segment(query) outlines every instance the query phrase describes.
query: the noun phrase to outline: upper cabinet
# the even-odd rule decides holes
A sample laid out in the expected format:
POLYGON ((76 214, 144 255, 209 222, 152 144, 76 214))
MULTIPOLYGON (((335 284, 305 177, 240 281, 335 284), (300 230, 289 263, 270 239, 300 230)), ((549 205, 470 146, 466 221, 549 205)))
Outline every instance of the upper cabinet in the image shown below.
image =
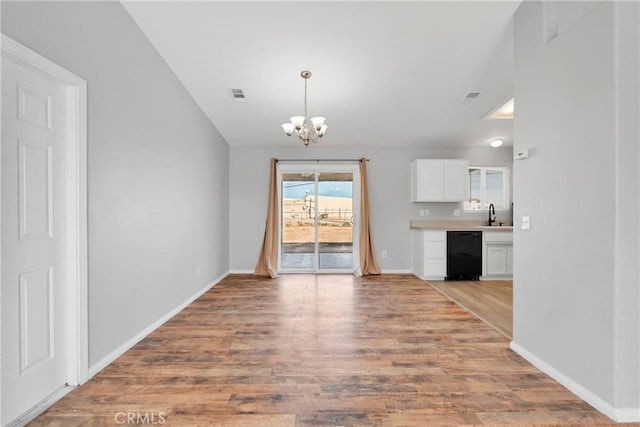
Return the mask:
POLYGON ((468 190, 469 164, 468 160, 418 159, 411 162, 411 202, 458 202, 468 200, 468 190))

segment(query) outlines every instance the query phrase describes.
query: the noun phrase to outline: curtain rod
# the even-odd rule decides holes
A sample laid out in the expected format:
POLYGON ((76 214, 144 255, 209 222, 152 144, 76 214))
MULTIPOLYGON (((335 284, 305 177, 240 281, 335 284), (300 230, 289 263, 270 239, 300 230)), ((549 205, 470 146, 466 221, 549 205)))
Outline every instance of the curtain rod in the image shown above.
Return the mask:
MULTIPOLYGON (((276 159, 277 162, 295 161, 300 162, 304 161, 315 162, 328 162, 355 161, 353 162, 362 160, 360 159, 276 159)), ((365 159, 367 162, 371 160, 369 159, 365 159)))

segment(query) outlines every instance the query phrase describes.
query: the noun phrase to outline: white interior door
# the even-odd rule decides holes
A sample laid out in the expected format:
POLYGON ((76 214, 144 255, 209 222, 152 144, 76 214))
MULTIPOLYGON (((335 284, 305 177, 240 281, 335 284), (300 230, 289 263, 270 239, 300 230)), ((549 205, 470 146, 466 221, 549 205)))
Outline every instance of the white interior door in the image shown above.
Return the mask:
POLYGON ((1 307, 2 343, 2 424, 11 421, 65 385, 67 379, 65 281, 65 89, 16 63, 2 57, 2 243, 1 307))

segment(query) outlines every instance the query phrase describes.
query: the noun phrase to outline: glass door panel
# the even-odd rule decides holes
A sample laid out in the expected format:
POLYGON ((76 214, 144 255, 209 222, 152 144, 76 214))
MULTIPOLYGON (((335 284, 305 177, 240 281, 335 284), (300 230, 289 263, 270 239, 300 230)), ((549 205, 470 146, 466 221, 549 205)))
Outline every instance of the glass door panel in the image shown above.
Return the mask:
POLYGON ((344 270, 353 268, 353 172, 319 172, 318 177, 317 217, 318 253, 318 268, 322 270, 344 270))
POLYGON ((279 166, 280 206, 280 224, 278 268, 282 272, 353 272, 358 263, 357 242, 357 229, 354 225, 354 218, 356 223, 359 199, 359 177, 357 167, 310 167, 306 165, 290 166, 279 166))
POLYGON ((305 172, 301 173, 282 173, 281 182, 282 224, 280 269, 298 269, 311 270, 316 268, 315 262, 316 246, 316 229, 315 225, 316 211, 316 181, 314 172, 305 172))

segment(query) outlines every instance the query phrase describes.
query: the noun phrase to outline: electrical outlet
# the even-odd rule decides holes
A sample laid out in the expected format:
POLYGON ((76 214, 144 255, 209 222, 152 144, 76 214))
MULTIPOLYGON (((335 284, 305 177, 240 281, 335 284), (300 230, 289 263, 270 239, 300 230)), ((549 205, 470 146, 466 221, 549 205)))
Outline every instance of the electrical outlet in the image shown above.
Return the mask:
POLYGON ((522 218, 521 225, 521 229, 524 230, 530 230, 530 225, 531 227, 530 220, 530 216, 523 216, 522 218))
POLYGON ((382 258, 387 258, 388 254, 387 250, 383 250, 382 253, 382 258))
POLYGON ((419 212, 419 214, 421 217, 425 216, 425 210, 423 209, 422 208, 419 212))
POLYGON ((456 216, 460 216, 460 209, 454 209, 453 211, 453 215, 456 216))
POLYGON ((424 212, 424 216, 428 216, 430 215, 430 211, 427 209, 425 209, 424 212))

